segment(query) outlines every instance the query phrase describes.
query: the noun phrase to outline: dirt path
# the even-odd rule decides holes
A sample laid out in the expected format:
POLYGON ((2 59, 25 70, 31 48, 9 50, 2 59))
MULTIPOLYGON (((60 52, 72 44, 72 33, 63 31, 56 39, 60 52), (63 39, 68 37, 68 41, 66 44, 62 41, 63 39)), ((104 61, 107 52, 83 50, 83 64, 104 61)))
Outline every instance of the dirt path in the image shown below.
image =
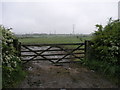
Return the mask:
POLYGON ((50 63, 47 61, 36 62, 34 61, 35 62, 30 62, 26 64, 26 69, 28 70, 29 74, 26 78, 18 87, 27 88, 113 88, 118 87, 114 85, 110 82, 104 78, 92 71, 80 66, 79 64, 79 66, 75 64, 65 64, 62 66, 55 66, 50 63))

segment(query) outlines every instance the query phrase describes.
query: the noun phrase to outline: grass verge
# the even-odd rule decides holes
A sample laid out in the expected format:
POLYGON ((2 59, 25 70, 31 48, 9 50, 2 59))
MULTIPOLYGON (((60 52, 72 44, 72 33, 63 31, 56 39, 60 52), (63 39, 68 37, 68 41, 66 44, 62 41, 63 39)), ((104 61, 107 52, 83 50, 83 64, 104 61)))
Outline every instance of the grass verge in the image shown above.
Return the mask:
POLYGON ((120 85, 119 80, 118 76, 119 78, 118 70, 119 72, 118 67, 120 67, 116 65, 112 65, 108 63, 103 61, 93 60, 87 60, 83 59, 82 64, 84 66, 85 66, 90 69, 95 71, 99 74, 100 74, 109 80, 113 83, 117 85, 118 87, 120 85))

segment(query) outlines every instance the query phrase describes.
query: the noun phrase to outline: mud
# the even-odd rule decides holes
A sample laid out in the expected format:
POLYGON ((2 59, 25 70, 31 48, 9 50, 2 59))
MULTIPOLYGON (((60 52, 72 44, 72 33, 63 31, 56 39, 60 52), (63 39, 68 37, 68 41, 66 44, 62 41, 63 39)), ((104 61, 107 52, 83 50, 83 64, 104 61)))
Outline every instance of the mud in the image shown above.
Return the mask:
POLYGON ((31 62, 27 62, 29 63, 25 64, 25 68, 28 72, 28 74, 25 79, 18 87, 21 88, 115 88, 118 87, 111 82, 103 77, 92 70, 90 70, 80 65, 76 64, 68 64, 54 65, 48 61, 35 61, 31 62))

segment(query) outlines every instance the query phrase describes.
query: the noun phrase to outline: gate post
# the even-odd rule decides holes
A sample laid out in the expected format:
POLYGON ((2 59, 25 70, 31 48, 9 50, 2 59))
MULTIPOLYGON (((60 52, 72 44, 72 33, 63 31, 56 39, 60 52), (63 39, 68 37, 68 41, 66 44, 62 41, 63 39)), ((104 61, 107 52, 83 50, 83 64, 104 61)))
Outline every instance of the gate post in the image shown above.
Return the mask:
POLYGON ((18 39, 13 39, 13 46, 17 51, 18 49, 18 39))
POLYGON ((17 56, 19 56, 20 50, 21 45, 19 44, 18 39, 13 39, 13 47, 16 49, 17 53, 16 52, 17 56))
POLYGON ((20 58, 21 54, 21 42, 19 42, 18 47, 18 55, 20 58))
POLYGON ((90 41, 89 40, 85 40, 85 59, 87 60, 89 56, 90 43, 90 41))

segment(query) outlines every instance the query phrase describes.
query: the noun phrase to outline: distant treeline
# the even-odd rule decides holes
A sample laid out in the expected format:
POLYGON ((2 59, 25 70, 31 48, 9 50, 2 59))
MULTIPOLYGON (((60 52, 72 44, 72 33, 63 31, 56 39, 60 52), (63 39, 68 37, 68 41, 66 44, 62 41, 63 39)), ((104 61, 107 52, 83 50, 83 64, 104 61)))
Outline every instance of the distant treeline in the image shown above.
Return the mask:
POLYGON ((56 36, 76 36, 81 37, 92 36, 92 34, 15 34, 15 36, 19 38, 23 38, 36 37, 43 37, 56 36))

